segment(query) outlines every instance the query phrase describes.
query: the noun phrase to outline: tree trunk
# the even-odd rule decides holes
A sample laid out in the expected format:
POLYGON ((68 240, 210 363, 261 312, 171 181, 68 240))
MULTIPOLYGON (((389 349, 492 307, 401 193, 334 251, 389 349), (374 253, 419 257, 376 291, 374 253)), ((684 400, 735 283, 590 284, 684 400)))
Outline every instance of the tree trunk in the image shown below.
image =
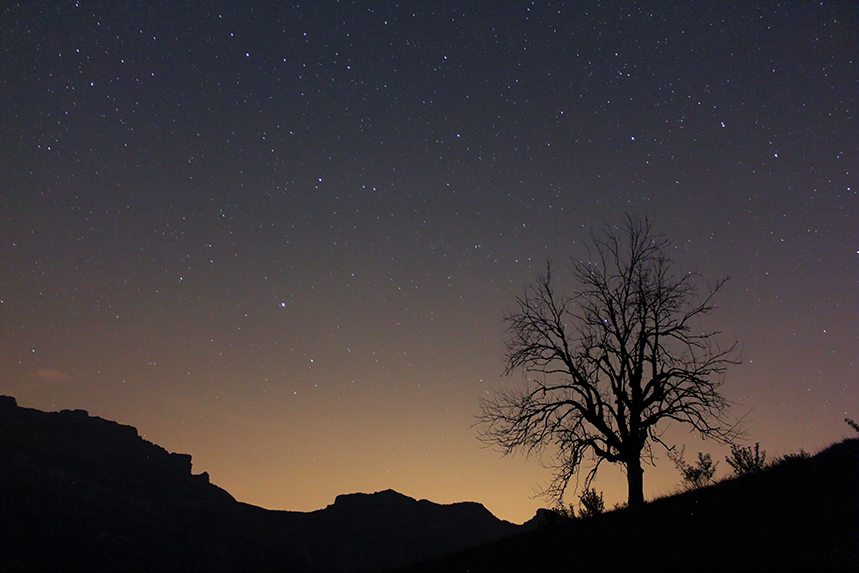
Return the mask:
POLYGON ((632 508, 644 506, 643 484, 643 470, 640 457, 635 457, 626 463, 628 486, 628 506, 632 508))

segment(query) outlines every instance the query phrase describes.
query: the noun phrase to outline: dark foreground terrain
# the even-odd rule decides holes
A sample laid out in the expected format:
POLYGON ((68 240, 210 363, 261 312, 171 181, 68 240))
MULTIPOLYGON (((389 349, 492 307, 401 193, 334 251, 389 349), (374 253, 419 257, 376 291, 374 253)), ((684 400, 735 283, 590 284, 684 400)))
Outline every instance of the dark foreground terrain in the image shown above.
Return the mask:
POLYGON ((790 459, 760 473, 652 502, 638 511, 622 510, 583 520, 567 520, 550 525, 552 513, 541 511, 522 527, 498 519, 477 502, 441 505, 388 491, 338 496, 332 505, 314 512, 271 511, 236 501, 229 493, 210 483, 207 474, 191 474, 191 456, 171 453, 139 437, 136 428, 90 416, 82 410, 49 413, 18 407, 14 399, 0 395, 0 570, 196 570, 377 571, 399 568, 406 571, 685 570, 859 570, 859 440, 841 441, 812 458, 790 459))
POLYGON ((340 495, 329 507, 313 512, 271 511, 236 501, 230 494, 209 482, 208 474, 191 475, 191 456, 171 453, 139 437, 135 428, 91 416, 81 410, 50 413, 18 407, 13 397, 0 396, 0 570, 189 570, 376 571, 427 560, 522 531, 523 527, 497 519, 479 503, 437 504, 424 500, 418 501, 390 490, 371 494, 340 495))
POLYGON ((859 570, 859 440, 851 439, 834 445, 811 458, 790 458, 756 473, 649 503, 639 510, 621 510, 586 519, 570 520, 553 528, 544 529, 470 549, 454 556, 413 567, 409 571, 529 571, 660 570, 711 571, 806 570, 810 571, 859 570))

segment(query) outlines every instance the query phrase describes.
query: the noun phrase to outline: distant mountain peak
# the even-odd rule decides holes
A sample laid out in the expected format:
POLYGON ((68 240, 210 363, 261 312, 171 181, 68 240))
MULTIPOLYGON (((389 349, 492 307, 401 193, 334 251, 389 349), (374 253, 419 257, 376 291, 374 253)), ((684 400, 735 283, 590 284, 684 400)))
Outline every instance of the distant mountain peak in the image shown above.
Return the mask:
POLYGON ((371 501, 379 502, 402 501, 410 501, 417 502, 415 499, 400 493, 392 489, 385 489, 385 490, 369 493, 358 492, 346 494, 340 494, 335 497, 334 505, 347 503, 371 501))

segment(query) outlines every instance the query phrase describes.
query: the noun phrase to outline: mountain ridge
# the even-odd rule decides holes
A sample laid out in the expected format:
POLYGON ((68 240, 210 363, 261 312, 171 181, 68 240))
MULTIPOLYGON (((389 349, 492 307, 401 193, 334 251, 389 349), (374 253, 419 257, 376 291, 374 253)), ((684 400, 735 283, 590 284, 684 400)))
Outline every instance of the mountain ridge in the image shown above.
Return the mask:
POLYGON ((338 495, 330 506, 309 512, 270 510, 237 501, 230 493, 210 482, 207 472, 193 475, 191 455, 173 453, 141 437, 135 427, 92 416, 82 409, 51 412, 19 407, 14 397, 0 396, 0 526, 11 534, 0 539, 0 569, 103 570, 112 569, 209 570, 374 571, 403 567, 527 530, 535 524, 516 525, 499 519, 478 502, 460 502, 446 505, 415 499, 391 490, 338 495))
POLYGON ((649 502, 642 508, 617 510, 586 519, 565 519, 548 510, 538 510, 534 518, 519 526, 499 519, 476 501, 444 505, 412 498, 392 490, 338 495, 329 506, 309 512, 266 509, 239 501, 211 482, 207 473, 193 474, 191 455, 173 453, 140 437, 136 429, 77 410, 50 412, 18 407, 14 398, 0 395, 0 571, 39 570, 150 570, 423 571, 666 570, 859 570, 859 439, 846 439, 812 456, 788 456, 758 472, 649 502))

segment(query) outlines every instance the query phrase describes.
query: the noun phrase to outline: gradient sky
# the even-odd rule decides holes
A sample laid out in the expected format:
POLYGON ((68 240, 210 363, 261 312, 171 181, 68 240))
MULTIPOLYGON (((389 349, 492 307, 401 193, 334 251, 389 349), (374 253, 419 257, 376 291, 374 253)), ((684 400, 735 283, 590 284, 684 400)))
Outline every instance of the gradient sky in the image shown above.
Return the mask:
MULTIPOLYGON (((506 457, 481 446, 471 425, 482 395, 523 380, 522 373, 503 378, 504 314, 551 257, 563 281, 565 258, 580 253, 591 226, 620 222, 625 212, 651 216, 672 241, 678 271, 697 270, 712 279, 731 276, 707 324, 744 343, 746 361, 728 371, 725 392, 748 417, 749 436, 772 456, 803 450, 814 452, 850 434, 845 415, 859 420, 859 138, 857 134, 857 14, 855 2, 299 2, 6 2, 0 6, 0 393, 15 396, 21 405, 50 411, 79 408, 138 428, 147 440, 193 456, 194 468, 243 501, 269 508, 307 511, 326 507, 337 494, 388 489, 442 503, 477 500, 501 518, 522 523, 546 502, 531 496, 551 478, 536 458, 506 457)), ((647 498, 673 491, 680 476, 663 454, 644 477, 647 498)), ((597 483, 609 506, 626 498, 625 477, 609 468, 597 483)), ((724 452, 673 426, 666 435, 694 451, 724 452)))

